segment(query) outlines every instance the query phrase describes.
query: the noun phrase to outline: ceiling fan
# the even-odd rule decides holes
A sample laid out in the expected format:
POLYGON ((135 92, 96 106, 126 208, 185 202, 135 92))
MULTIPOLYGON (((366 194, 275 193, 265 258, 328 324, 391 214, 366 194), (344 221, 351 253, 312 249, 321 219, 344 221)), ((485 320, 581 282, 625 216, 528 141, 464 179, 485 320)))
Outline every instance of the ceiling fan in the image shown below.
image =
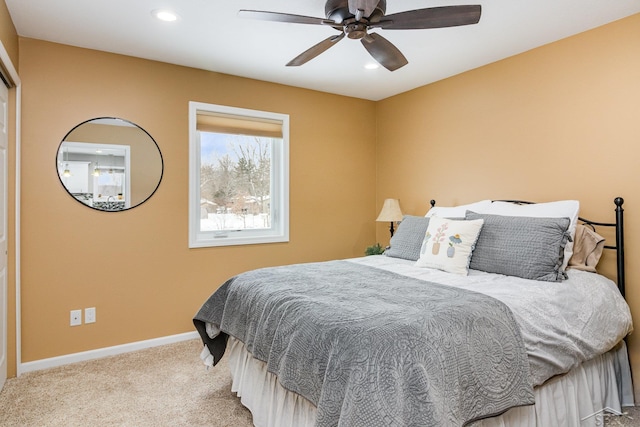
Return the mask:
POLYGON ((280 22, 330 26, 342 33, 332 36, 311 47, 285 65, 290 66, 300 66, 324 52, 344 38, 358 39, 373 58, 391 72, 409 63, 403 54, 387 39, 376 33, 368 33, 369 29, 379 28, 389 30, 424 29, 449 27, 475 24, 479 22, 481 11, 481 5, 464 5, 435 7, 413 10, 386 15, 386 0, 327 0, 325 7, 326 18, 320 18, 276 12, 252 10, 240 10, 238 14, 240 17, 280 22))

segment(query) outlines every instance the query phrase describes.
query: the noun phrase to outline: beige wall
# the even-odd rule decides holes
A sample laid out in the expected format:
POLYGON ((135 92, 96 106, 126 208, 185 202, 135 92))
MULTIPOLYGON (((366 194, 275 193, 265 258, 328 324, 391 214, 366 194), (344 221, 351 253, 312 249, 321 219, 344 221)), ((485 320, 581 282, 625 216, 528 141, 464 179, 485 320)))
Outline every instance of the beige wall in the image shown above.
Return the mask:
MULTIPOLYGON (((627 297, 634 316, 640 319, 640 266, 637 262, 640 252, 640 204, 637 197, 640 186, 640 54, 640 14, 620 21, 377 103, 377 206, 387 197, 398 197, 405 213, 420 215, 425 213, 431 198, 443 206, 489 198, 495 199, 514 198, 537 201, 577 198, 581 203, 581 214, 588 218, 613 221, 614 197, 625 197, 625 225, 627 281, 627 297)), ((633 335, 629 341, 635 377, 636 390, 640 390, 640 340, 633 335)), ((388 242, 388 230, 381 224, 376 227, 378 240, 388 242)), ((606 274, 614 272, 608 255, 606 274)))
POLYGON ((9 13, 8 9, 4 0, 0 2, 0 40, 12 61, 14 66, 17 68, 18 60, 18 36, 14 25, 9 13))
POLYGON ((375 103, 161 63, 27 39, 20 39, 20 72, 23 84, 22 185, 22 353, 24 362, 195 330, 190 320, 207 296, 230 276, 256 267, 358 256, 374 241, 375 197, 375 103), (290 243, 219 248, 188 249, 188 101, 197 101, 290 114, 290 243), (72 127, 90 118, 114 115, 132 121, 148 131, 159 145, 165 164, 163 181, 154 196, 138 208, 119 213, 97 212, 71 200, 56 176, 55 160, 59 142, 72 127), (97 324, 69 327, 69 310, 96 306, 97 324))

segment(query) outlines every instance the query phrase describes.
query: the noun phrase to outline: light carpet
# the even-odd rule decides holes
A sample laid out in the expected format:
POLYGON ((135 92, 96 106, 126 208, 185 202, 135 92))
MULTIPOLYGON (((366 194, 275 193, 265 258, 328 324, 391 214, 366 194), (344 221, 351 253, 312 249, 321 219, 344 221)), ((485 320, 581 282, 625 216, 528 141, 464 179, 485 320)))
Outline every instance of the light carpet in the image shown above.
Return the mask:
MULTIPOLYGON (((201 340, 190 340, 178 343, 51 369, 24 374, 18 378, 8 379, 0 396, 0 426, 66 426, 110 426, 155 427, 172 426, 249 427, 253 425, 251 413, 241 405, 238 398, 230 391, 231 381, 225 358, 215 367, 207 371, 199 358, 201 340)), ((640 408, 624 408, 625 414, 621 417, 606 417, 605 426, 640 426, 640 408)))
POLYGON ((202 341, 191 340, 178 343, 51 369, 23 374, 18 378, 8 379, 0 396, 0 426, 141 426, 183 426, 248 427, 253 425, 250 412, 239 403, 239 399, 230 391, 231 381, 226 363, 207 371, 199 358, 202 341))

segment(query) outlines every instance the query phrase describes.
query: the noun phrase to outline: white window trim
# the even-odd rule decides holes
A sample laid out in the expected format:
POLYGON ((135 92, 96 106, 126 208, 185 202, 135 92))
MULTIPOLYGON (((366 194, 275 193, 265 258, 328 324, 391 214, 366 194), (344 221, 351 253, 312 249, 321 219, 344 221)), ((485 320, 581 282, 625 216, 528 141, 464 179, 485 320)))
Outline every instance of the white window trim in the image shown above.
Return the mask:
POLYGON ((285 114, 274 113, 191 101, 189 105, 189 248, 211 247, 239 245, 289 242, 289 116, 285 114), (282 122, 282 144, 274 144, 274 155, 272 159, 272 169, 274 173, 272 184, 271 208, 273 213, 272 229, 260 230, 248 230, 221 232, 208 231, 210 232, 199 231, 200 215, 200 158, 198 134, 196 130, 197 111, 219 113, 256 118, 278 120, 282 122))

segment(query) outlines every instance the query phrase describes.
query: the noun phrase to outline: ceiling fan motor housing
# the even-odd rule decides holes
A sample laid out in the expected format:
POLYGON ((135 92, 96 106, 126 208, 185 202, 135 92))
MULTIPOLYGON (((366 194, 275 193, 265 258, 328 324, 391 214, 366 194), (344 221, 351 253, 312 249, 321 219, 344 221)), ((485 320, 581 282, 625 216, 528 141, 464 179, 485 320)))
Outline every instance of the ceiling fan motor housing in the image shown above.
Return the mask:
MULTIPOLYGON (((327 0, 325 7, 325 14, 326 18, 335 22, 340 23, 344 22, 346 20, 354 18, 354 15, 350 13, 349 8, 348 0, 327 0)), ((375 22, 384 16, 386 9, 386 0, 380 0, 374 11, 369 17, 364 17, 370 22, 375 22)), ((358 37, 350 37, 353 38, 360 38, 358 37)))
POLYGON ((353 39, 361 39, 367 35, 367 25, 359 22, 354 22, 344 26, 344 31, 348 38, 353 39))

